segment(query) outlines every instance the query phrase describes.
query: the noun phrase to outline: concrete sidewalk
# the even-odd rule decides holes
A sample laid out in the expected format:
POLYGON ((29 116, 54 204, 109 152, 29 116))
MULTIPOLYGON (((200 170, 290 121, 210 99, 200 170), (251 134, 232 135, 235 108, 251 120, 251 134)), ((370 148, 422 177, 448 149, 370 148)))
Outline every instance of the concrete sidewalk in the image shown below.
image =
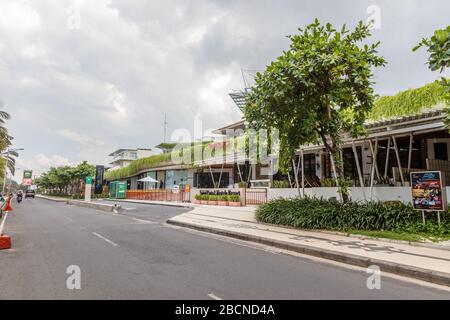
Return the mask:
POLYGON ((254 217, 255 208, 240 210, 231 210, 227 208, 200 206, 195 206, 194 210, 169 219, 167 222, 174 225, 196 229, 202 231, 223 235, 243 240, 256 242, 305 254, 363 267, 378 265, 382 271, 402 275, 443 285, 450 286, 450 250, 399 243, 392 243, 364 238, 350 237, 334 233, 306 231, 257 223, 254 217))

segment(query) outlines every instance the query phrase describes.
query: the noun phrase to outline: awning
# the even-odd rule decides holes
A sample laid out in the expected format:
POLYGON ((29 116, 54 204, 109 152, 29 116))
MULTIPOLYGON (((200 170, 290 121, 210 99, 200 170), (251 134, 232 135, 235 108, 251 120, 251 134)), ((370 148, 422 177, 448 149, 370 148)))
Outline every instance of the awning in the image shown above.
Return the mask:
POLYGON ((140 182, 147 182, 158 183, 159 181, 153 178, 148 176, 148 177, 143 178, 138 180, 140 182))

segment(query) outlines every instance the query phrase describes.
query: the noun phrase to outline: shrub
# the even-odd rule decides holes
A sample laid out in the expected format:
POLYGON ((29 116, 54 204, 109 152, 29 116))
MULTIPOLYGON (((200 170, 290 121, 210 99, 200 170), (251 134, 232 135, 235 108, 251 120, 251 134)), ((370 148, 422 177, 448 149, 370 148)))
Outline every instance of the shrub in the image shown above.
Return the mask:
POLYGON ((231 202, 240 202, 240 196, 238 195, 228 195, 228 201, 231 202))
POLYGON ((201 194, 201 199, 200 200, 204 201, 208 201, 209 199, 209 195, 207 194, 203 194, 202 196, 201 194))
MULTIPOLYGON (((342 204, 335 200, 329 200, 304 197, 306 198, 278 199, 262 205, 257 209, 256 216, 257 220, 265 223, 278 224, 307 229, 322 229, 346 231, 351 230, 364 230, 373 231, 377 230, 396 231, 404 231, 425 232, 440 235, 450 234, 449 224, 447 222, 447 227, 443 224, 438 229, 435 217, 430 215, 427 219, 429 224, 423 226, 421 213, 417 211, 413 210, 412 206, 401 203, 378 203, 374 202, 360 203, 355 202, 342 204)), ((450 215, 447 213, 441 215, 442 221, 449 221, 450 215)))
POLYGON ((218 197, 218 201, 229 201, 228 198, 230 197, 227 195, 219 195, 218 197))
POLYGON ((243 181, 241 181, 238 183, 238 187, 241 188, 246 188, 247 187, 247 183, 243 181))
POLYGON ((200 194, 196 194, 194 198, 196 198, 194 199, 199 201, 202 200, 202 195, 200 194))
POLYGON ((272 187, 275 188, 290 188, 289 182, 284 180, 275 180, 274 182, 273 180, 272 187))

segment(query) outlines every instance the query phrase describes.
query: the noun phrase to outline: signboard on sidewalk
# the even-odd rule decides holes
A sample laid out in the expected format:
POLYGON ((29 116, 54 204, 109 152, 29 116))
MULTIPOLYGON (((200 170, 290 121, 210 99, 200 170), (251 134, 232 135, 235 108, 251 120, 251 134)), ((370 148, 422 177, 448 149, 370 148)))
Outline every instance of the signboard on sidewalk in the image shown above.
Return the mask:
POLYGON ((440 171, 427 171, 423 172, 411 172, 412 201, 414 209, 424 211, 445 211, 446 207, 445 198, 445 189, 442 182, 442 176, 440 171))
POLYGON ((104 166, 102 165, 97 165, 96 167, 95 182, 94 193, 97 194, 102 194, 103 190, 104 171, 104 166))

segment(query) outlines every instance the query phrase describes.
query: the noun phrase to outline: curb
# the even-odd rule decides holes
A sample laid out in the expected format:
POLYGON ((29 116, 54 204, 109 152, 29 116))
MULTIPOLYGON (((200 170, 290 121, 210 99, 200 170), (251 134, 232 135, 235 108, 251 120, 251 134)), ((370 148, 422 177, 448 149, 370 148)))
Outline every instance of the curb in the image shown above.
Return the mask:
POLYGON ((73 205, 99 210, 108 212, 112 212, 121 210, 121 206, 119 205, 114 205, 104 204, 93 202, 87 202, 75 200, 68 200, 67 203, 69 205, 73 205))
MULTIPOLYGON (((337 235, 352 238, 363 240, 370 240, 388 243, 400 244, 407 245, 415 247, 422 247, 431 249, 440 250, 450 251, 450 245, 444 245, 437 243, 418 241, 411 241, 383 238, 367 236, 368 235, 355 234, 344 232, 328 230, 320 230, 301 229, 290 226, 280 225, 262 222, 257 221, 255 223, 268 226, 280 228, 280 227, 288 229, 304 231, 309 232, 313 231, 313 232, 326 234, 333 235, 337 235)), ((248 222, 244 220, 240 220, 238 221, 248 222)))
POLYGON ((334 251, 307 246, 283 241, 279 241, 268 238, 250 235, 237 232, 233 232, 201 226, 169 219, 166 223, 177 226, 194 229, 200 231, 221 235, 241 240, 254 242, 275 247, 281 249, 288 250, 303 254, 348 264, 367 268, 372 265, 378 265, 381 271, 395 274, 450 287, 450 273, 447 273, 411 266, 395 263, 377 259, 373 259, 351 254, 339 253, 334 251))
POLYGON ((179 204, 167 203, 163 203, 139 202, 139 200, 134 201, 130 199, 131 200, 124 201, 120 199, 106 199, 103 201, 111 201, 127 203, 132 203, 148 205, 170 206, 173 207, 190 208, 194 208, 194 206, 186 204, 187 205, 179 204))
POLYGON ((41 199, 57 202, 62 202, 60 203, 64 202, 66 203, 70 200, 62 198, 61 199, 49 197, 44 196, 40 195, 36 195, 35 197, 41 199))

